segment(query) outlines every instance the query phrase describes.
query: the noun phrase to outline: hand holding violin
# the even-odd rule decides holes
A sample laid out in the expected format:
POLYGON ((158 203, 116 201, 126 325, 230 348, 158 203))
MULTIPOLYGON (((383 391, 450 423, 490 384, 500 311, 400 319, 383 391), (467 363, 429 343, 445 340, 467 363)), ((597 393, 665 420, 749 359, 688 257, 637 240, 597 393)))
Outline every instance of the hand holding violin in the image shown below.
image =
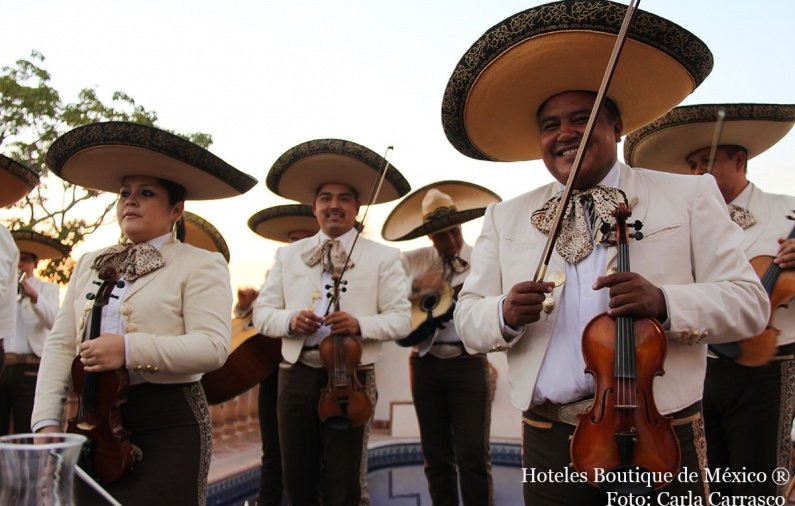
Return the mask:
POLYGON ((609 288, 610 299, 607 314, 612 317, 623 316, 645 317, 654 318, 661 322, 667 320, 667 308, 664 295, 661 289, 651 283, 639 274, 632 272, 618 272, 604 276, 599 276, 593 286, 594 291, 605 287, 609 288))
POLYGON ((544 282, 526 281, 515 284, 511 289, 503 301, 503 316, 505 323, 514 328, 518 328, 529 323, 539 320, 542 309, 542 305, 545 298, 545 294, 550 292, 555 284, 551 282, 544 282))
POLYGON ((349 314, 343 311, 339 311, 329 314, 323 321, 324 324, 330 326, 332 334, 358 336, 361 332, 358 320, 349 314))
POLYGON ((779 238, 778 240, 779 246, 774 263, 782 269, 790 269, 795 268, 795 239, 779 238))
POLYGON ((306 335, 313 335, 323 323, 323 319, 309 310, 301 310, 294 315, 290 323, 290 328, 291 332, 306 335))
POLYGON ((85 371, 90 372, 100 372, 114 370, 119 368, 125 365, 125 344, 123 336, 115 334, 104 334, 94 339, 83 341, 79 347, 81 359, 85 371))

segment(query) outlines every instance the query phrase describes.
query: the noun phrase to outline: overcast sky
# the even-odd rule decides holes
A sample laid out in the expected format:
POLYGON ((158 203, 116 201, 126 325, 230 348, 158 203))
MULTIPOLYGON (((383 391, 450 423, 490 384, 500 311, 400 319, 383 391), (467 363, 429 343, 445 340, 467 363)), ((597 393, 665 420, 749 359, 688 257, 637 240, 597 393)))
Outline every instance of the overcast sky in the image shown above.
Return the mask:
MULTIPOLYGON (((540 162, 501 164, 471 160, 458 153, 446 140, 440 123, 441 98, 453 67, 469 47, 486 29, 513 14, 543 2, 510 0, 400 1, 359 0, 227 1, 41 1, 13 2, 5 0, 0 8, 3 20, 0 66, 10 65, 36 50, 46 55, 44 65, 65 102, 74 100, 81 87, 94 86, 105 100, 116 90, 124 90, 140 104, 158 113, 160 126, 185 132, 201 131, 213 134, 212 152, 260 181, 256 188, 236 199, 214 202, 189 202, 186 207, 216 225, 231 246, 233 285, 260 285, 278 244, 259 238, 245 226, 249 216, 263 208, 287 202, 265 189, 264 177, 274 160, 293 145, 315 138, 331 137, 352 140, 380 153, 393 144, 392 162, 416 188, 440 179, 465 179, 488 187, 507 199, 552 180, 540 162)), ((709 46, 715 58, 713 73, 683 104, 731 102, 795 103, 795 29, 795 2, 788 0, 741 1, 737 0, 643 0, 640 8, 668 18, 694 33, 709 46)), ((795 132, 749 164, 749 177, 765 190, 795 194, 795 132)), ((370 212, 367 237, 379 240, 382 222, 394 204, 384 204, 370 212)), ((76 252, 99 248, 115 240, 118 228, 112 224, 76 252)), ((473 243, 481 225, 479 220, 464 227, 468 240, 473 243)), ((424 239, 396 245, 405 249, 425 245, 424 239)))

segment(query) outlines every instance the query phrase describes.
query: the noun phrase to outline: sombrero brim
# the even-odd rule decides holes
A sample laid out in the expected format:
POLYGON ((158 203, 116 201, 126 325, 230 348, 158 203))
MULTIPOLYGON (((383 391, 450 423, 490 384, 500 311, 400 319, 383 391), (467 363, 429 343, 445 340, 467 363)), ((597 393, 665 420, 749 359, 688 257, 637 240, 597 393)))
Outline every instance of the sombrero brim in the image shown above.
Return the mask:
POLYGON ((55 259, 67 256, 70 252, 70 248, 55 239, 33 231, 27 230, 17 230, 11 232, 13 238, 20 253, 30 253, 36 256, 37 259, 55 259))
MULTIPOLYGON (((442 107, 442 122, 447 137, 456 149, 472 158, 496 161, 521 161, 541 158, 540 134, 536 120, 537 111, 547 99, 564 91, 583 90, 596 92, 599 88, 627 7, 606 1, 552 2, 523 11, 492 27, 466 52, 457 65, 445 90, 442 107)), ((713 68, 712 56, 706 45, 691 33, 666 19, 639 10, 622 52, 607 95, 618 105, 622 115, 624 132, 631 132, 669 111, 698 86, 713 68)))
MULTIPOLYGON (((341 183, 352 187, 357 193, 362 204, 366 204, 380 172, 386 165, 387 161, 375 152, 354 142, 337 139, 316 139, 295 146, 279 157, 273 165, 266 178, 267 187, 276 194, 288 199, 307 204, 314 201, 316 191, 323 183, 341 183)), ((398 170, 390 164, 383 184, 373 204, 388 202, 401 197, 410 191, 410 185, 398 170)))
POLYGON ((495 193, 481 186, 463 181, 441 181, 423 187, 413 192, 402 200, 392 211, 386 220, 382 229, 382 237, 387 240, 394 241, 401 241, 413 239, 435 233, 480 217, 484 214, 487 206, 492 203, 501 201, 500 197, 495 193), (422 213, 422 202, 427 192, 432 189, 436 189, 450 196, 455 204, 456 212, 444 215, 429 221, 424 221, 422 213))
POLYGON ((0 207, 12 205, 26 195, 39 184, 39 178, 34 171, 10 158, 0 154, 0 207))
POLYGON ((286 243, 290 241, 289 234, 298 230, 310 232, 313 236, 319 229, 319 225, 310 205, 302 204, 290 204, 267 208, 257 212, 249 218, 248 225, 251 230, 262 237, 267 239, 286 243))
POLYGON ((256 179, 236 169, 205 149, 187 140, 165 131, 142 124, 123 122, 104 122, 81 126, 59 137, 52 145, 47 153, 46 162, 51 171, 66 181, 91 189, 118 193, 124 177, 133 176, 149 176, 169 180, 183 186, 186 190, 186 198, 192 200, 220 199, 239 195, 246 192, 256 184, 256 179))
POLYGON ((685 158, 695 151, 711 146, 719 110, 725 110, 725 115, 719 141, 719 145, 736 145, 745 148, 749 159, 762 153, 774 145, 788 133, 795 123, 795 105, 761 104, 703 104, 675 108, 663 117, 627 136, 624 145, 624 157, 628 165, 676 173, 691 174, 685 158))
POLYGON ((223 237, 216 227, 206 220, 195 214, 185 211, 183 215, 185 229, 184 234, 183 242, 208 251, 221 253, 228 263, 230 260, 230 252, 227 244, 223 237))

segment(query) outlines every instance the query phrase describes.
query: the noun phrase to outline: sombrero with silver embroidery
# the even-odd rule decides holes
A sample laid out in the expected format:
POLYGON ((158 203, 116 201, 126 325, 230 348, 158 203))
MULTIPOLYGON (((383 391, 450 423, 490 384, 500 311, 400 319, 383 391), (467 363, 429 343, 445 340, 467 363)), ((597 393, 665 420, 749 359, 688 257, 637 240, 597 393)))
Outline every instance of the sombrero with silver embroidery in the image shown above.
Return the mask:
POLYGON ((226 242, 220 232, 211 223, 199 216, 191 212, 183 211, 183 219, 177 222, 177 238, 182 242, 208 251, 221 253, 228 263, 230 259, 230 253, 226 242))
POLYGON ((624 145, 624 158, 628 165, 670 172, 690 174, 686 157, 694 152, 712 145, 719 110, 723 110, 725 114, 719 140, 719 145, 735 145, 745 148, 750 159, 770 148, 786 135, 795 123, 795 104, 759 104, 739 103, 735 104, 704 104, 677 107, 664 116, 627 136, 624 145))
MULTIPOLYGON (((252 231, 264 238, 285 243, 294 240, 290 236, 299 231, 304 236, 314 235, 320 229, 319 224, 313 213, 311 204, 288 204, 267 208, 259 211, 249 218, 248 225, 252 231)), ((360 232, 364 226, 357 220, 354 225, 360 232)))
POLYGON ((0 155, 0 207, 12 205, 26 195, 39 184, 39 177, 34 171, 22 164, 4 155, 0 155))
POLYGON ((20 253, 27 253, 32 254, 38 259, 55 259, 67 256, 69 254, 70 248, 57 240, 46 235, 29 230, 13 230, 11 234, 15 242, 20 253))
MULTIPOLYGON (((362 204, 366 204, 380 172, 386 164, 386 160, 375 152, 354 142, 337 139, 317 139, 302 143, 292 148, 279 157, 271 168, 266 178, 266 185, 274 193, 288 199, 307 204, 314 201, 316 191, 322 184, 333 183, 341 183, 352 187, 357 193, 362 204)), ((401 197, 410 191, 410 185, 398 170, 390 164, 383 184, 374 204, 388 202, 401 197)))
POLYGON ((382 237, 387 240, 394 241, 408 240, 439 232, 482 216, 489 204, 502 201, 497 194, 481 186, 469 182, 452 180, 437 182, 418 189, 403 199, 393 210, 387 218, 382 229, 382 237))
POLYGON ((187 140, 157 128, 135 123, 114 121, 89 124, 76 128, 59 137, 51 146, 46 157, 47 166, 58 176, 72 183, 95 190, 118 192, 125 176, 149 176, 169 180, 186 188, 186 198, 190 200, 221 199, 238 195, 246 192, 256 184, 256 179, 238 170, 207 150, 187 140))
MULTIPOLYGON (((598 90, 627 6, 602 0, 578 0, 551 3, 531 8, 510 17, 491 28, 472 45, 455 67, 444 94, 442 106, 442 123, 448 139, 458 151, 472 158, 496 161, 514 161, 540 159, 541 155, 536 115, 541 105, 549 98, 565 91, 585 90, 594 92, 598 90)), ((690 32, 664 18, 639 10, 622 52, 607 95, 618 105, 622 115, 624 132, 630 132, 643 126, 676 106, 702 82, 712 69, 713 59, 708 47, 690 32)))

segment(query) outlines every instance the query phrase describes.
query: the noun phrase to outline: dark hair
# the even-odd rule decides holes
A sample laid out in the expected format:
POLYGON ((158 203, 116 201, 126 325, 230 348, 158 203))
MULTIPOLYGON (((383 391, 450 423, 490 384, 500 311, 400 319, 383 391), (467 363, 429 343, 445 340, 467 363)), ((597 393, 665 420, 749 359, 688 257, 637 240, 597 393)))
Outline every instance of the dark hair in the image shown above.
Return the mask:
POLYGON ((747 149, 741 146, 737 145, 720 145, 719 148, 723 149, 728 158, 732 158, 739 152, 743 152, 746 156, 744 165, 744 169, 747 173, 747 149))
POLYGON ((159 183, 166 189, 168 196, 169 204, 172 205, 185 200, 186 193, 186 189, 181 185, 172 181, 160 178, 157 178, 159 183))
POLYGON ((349 188, 353 194, 357 202, 358 200, 359 202, 359 195, 357 190, 352 186, 346 183, 325 182, 325 183, 320 184, 315 190, 315 199, 318 196, 322 187, 328 184, 341 184, 349 188))

